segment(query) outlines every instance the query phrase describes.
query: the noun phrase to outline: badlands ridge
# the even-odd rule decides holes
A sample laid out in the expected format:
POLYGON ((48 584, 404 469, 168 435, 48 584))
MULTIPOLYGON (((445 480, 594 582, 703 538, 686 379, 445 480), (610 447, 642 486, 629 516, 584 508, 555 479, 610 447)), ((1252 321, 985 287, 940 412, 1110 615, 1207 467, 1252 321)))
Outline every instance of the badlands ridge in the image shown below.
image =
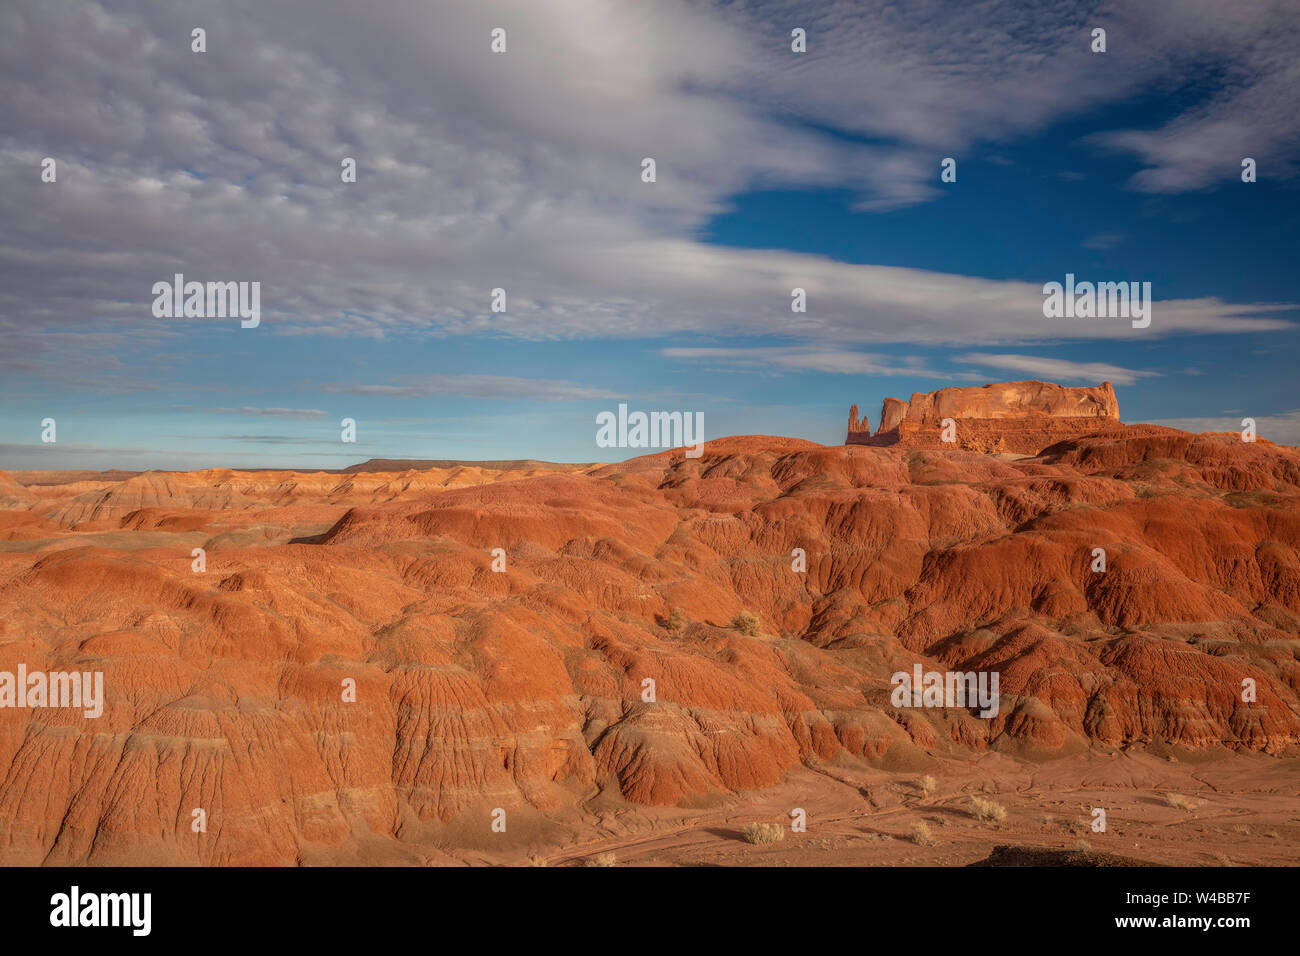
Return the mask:
POLYGON ((213 470, 185 473, 0 473, 0 669, 103 671, 106 701, 98 720, 71 709, 0 709, 0 860, 8 864, 75 863, 281 864, 333 862, 492 862, 492 846, 543 852, 617 832, 620 819, 653 828, 700 813, 746 813, 770 798, 778 822, 795 805, 816 816, 819 787, 836 787, 843 821, 888 804, 889 775, 930 772, 966 781, 997 777, 1010 794, 1029 787, 1037 766, 1091 766, 1096 759, 1248 761, 1254 775, 1294 766, 1300 729, 1300 452, 1267 441, 1119 423, 1114 391, 1011 382, 986 394, 976 416, 945 391, 890 405, 877 435, 840 447, 762 435, 710 440, 697 460, 674 450, 608 465, 557 467, 534 461, 328 473, 213 470), (894 707, 889 677, 919 664, 927 671, 998 671, 1002 706, 991 720, 968 708, 894 707), (995 425, 1028 385, 1035 400, 1085 414, 1011 418, 1001 440, 995 425), (937 444, 921 432, 951 416, 968 448, 937 444), (496 807, 507 811, 509 832, 495 844, 489 822, 496 807), (207 832, 193 832, 194 809, 205 810, 207 832))

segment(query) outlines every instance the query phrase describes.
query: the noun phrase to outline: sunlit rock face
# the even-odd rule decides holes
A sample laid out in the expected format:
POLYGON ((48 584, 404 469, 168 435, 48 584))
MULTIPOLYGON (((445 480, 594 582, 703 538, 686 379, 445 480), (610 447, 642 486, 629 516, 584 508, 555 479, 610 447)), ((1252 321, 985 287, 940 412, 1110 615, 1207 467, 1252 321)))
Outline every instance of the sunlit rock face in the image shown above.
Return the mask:
POLYGON ((1040 381, 994 383, 978 387, 951 387, 928 393, 914 393, 909 401, 886 397, 882 405, 879 428, 874 435, 853 427, 852 416, 846 444, 883 445, 900 444, 922 447, 955 447, 979 452, 1033 455, 1057 442, 1090 434, 1110 432, 1119 426, 1118 402, 1110 382, 1094 387, 1068 387, 1040 381))

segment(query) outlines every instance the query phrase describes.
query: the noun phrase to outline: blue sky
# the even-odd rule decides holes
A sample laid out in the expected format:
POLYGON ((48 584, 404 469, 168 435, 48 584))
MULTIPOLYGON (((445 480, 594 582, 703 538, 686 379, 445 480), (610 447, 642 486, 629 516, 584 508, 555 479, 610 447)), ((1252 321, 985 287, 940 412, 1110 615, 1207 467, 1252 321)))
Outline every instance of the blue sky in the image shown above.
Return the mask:
POLYGON ((597 448, 595 415, 616 408, 704 412, 705 438, 760 433, 839 443, 853 401, 876 423, 881 399, 949 386, 1040 377, 1072 385, 1114 381, 1124 419, 1224 431, 1253 416, 1263 437, 1300 444, 1300 401, 1293 383, 1300 305, 1294 282, 1299 220, 1296 19, 1274 4, 978 5, 659 3, 450 4, 320 2, 306 18, 297 2, 157 5, 126 0, 69 8, 19 4, 0 12, 0 71, 12 93, 0 132, 0 205, 8 236, 0 245, 0 468, 340 467, 372 457, 609 461, 638 451, 597 448), (1155 306, 1148 330, 1118 320, 1045 320, 1040 286, 1072 272, 1081 279, 1151 281, 1155 306), (262 282, 262 322, 255 330, 226 319, 155 319, 150 288, 179 270, 189 279, 262 282), (791 287, 808 289, 808 313, 790 313, 791 287), (793 26, 808 30, 808 53, 788 49, 793 26), (357 158, 357 183, 340 182, 342 156, 357 158), (489 30, 507 28, 507 52, 489 51, 489 30), (1092 27, 1107 28, 1107 53, 1090 52, 1092 27), (1242 157, 1258 160, 1258 182, 1240 182, 1242 157), (957 159, 957 182, 940 182, 940 160, 957 159), (340 442, 342 418, 357 420, 357 443, 340 442), (57 159, 57 182, 40 182, 42 158, 57 159), (494 287, 507 289, 507 312, 488 310, 494 287), (45 417, 57 420, 58 443, 39 441, 45 417), (191 28, 207 29, 207 51, 191 51, 191 28), (656 158, 657 182, 640 181, 644 156, 656 158))

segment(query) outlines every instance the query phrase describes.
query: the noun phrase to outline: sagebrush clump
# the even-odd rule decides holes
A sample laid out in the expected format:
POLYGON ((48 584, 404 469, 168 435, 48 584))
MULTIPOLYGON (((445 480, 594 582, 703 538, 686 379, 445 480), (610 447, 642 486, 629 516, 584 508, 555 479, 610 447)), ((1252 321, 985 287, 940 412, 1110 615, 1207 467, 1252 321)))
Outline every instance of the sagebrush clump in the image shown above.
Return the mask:
POLYGON ((781 825, 774 823, 752 823, 741 827, 741 835, 748 842, 752 844, 771 844, 783 840, 785 833, 784 829, 781 825))
POLYGON ((912 831, 911 838, 914 843, 920 846, 931 846, 935 845, 936 841, 930 828, 924 821, 915 824, 912 831))
POLYGON ((994 801, 979 797, 971 797, 971 804, 972 814, 981 822, 1002 824, 1006 818, 1006 811, 1004 807, 994 801))
POLYGON ((761 622, 759 616, 753 612, 745 610, 738 613, 732 620, 732 627, 739 631, 746 636, 758 636, 761 622))

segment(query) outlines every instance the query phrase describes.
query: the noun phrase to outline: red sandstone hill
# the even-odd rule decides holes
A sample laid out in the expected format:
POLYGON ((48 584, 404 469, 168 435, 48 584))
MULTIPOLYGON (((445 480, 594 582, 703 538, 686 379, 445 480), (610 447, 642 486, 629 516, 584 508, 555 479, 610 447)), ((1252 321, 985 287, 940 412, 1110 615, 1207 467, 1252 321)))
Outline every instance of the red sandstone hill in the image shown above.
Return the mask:
POLYGON ((924 759, 994 751, 1035 758, 1101 746, 1136 748, 1166 742, 1197 750, 1293 754, 1300 736, 1300 451, 1261 442, 1142 426, 1057 442, 1038 457, 1010 461, 958 449, 844 446, 753 436, 710 441, 698 460, 674 451, 573 471, 321 475, 216 471, 59 486, 6 481, 0 521, 0 670, 103 670, 107 702, 97 721, 70 710, 0 709, 0 859, 7 863, 283 863, 345 859, 446 840, 499 806, 526 822, 630 805, 693 806, 775 784, 807 763, 907 768, 924 759), (966 709, 894 708, 889 677, 920 662, 926 670, 999 671, 1002 710, 989 721, 966 709), (191 832, 192 809, 203 807, 212 821, 205 835, 191 832), (753 635, 731 626, 742 610, 758 615, 753 635), (192 571, 191 548, 207 548, 206 572, 192 571), (1092 571, 1094 548, 1106 549, 1107 571, 1092 571), (806 553, 806 573, 791 568, 796 548, 806 553), (1242 701, 1243 679, 1256 682, 1255 700, 1242 701), (340 693, 347 679, 357 682, 355 704, 340 693), (655 681, 655 702, 642 700, 645 679, 655 681), (492 570, 496 548, 505 549, 505 571, 492 570))
POLYGON ((873 436, 866 418, 858 418, 858 405, 851 406, 846 443, 885 446, 901 444, 913 447, 954 447, 981 452, 1034 455, 1055 442, 1096 434, 1121 432, 1118 403, 1111 383, 1105 382, 1097 387, 1069 387, 1033 380, 971 387, 950 387, 929 393, 914 393, 909 402, 890 397, 883 400, 879 427, 873 436))

